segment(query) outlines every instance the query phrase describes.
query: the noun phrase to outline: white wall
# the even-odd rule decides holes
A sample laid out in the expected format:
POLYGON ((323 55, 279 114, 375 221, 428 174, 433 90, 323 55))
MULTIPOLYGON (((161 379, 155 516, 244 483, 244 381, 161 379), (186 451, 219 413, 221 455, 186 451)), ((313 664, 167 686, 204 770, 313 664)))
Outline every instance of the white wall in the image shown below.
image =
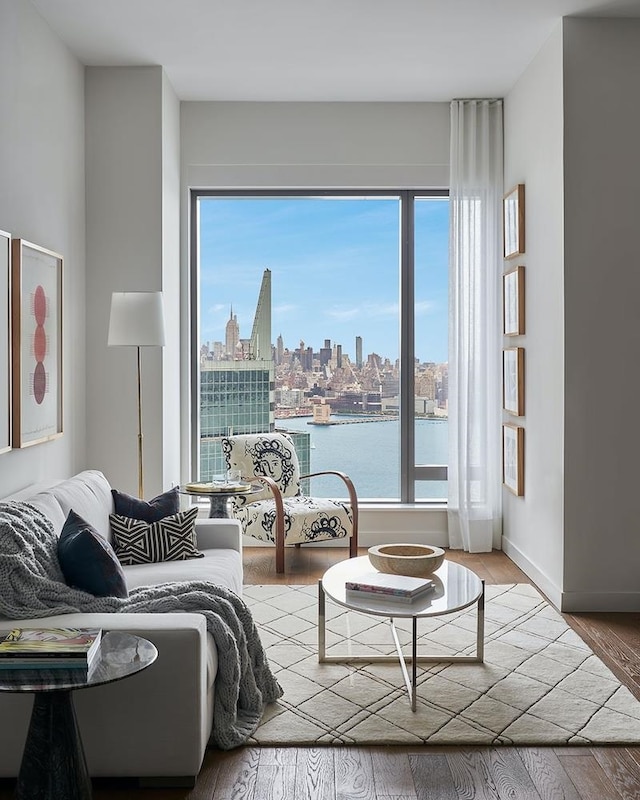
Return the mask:
POLYGON ((636 419, 640 380, 636 365, 640 344, 637 304, 640 288, 637 239, 638 213, 640 110, 635 100, 640 69, 640 22, 634 20, 564 19, 505 100, 505 186, 523 182, 526 187, 526 335, 513 342, 525 347, 526 394, 525 441, 525 498, 516 498, 505 492, 504 549, 563 610, 636 610, 640 605, 638 574, 640 540, 637 535, 637 470, 640 434, 636 419))
POLYGON ((640 609, 640 538, 638 534, 638 456, 640 452, 640 428, 638 421, 640 331, 638 305, 640 294, 640 260, 638 247, 640 167, 640 105, 638 101, 638 78, 640 74, 640 20, 568 19, 564 21, 565 275, 566 354, 565 427, 565 547, 563 607, 567 609, 640 609))
POLYGON ((181 263, 180 240, 180 103, 168 79, 163 74, 162 93, 162 248, 162 279, 166 334, 166 346, 163 351, 163 441, 163 488, 180 483, 181 467, 180 407, 181 398, 180 375, 179 371, 181 348, 181 263))
MULTIPOLYGON (((183 102, 181 108, 183 234, 183 264, 188 263, 188 188, 435 188, 448 187, 449 169, 449 103, 205 103, 183 102)), ((362 544, 371 544, 389 540, 390 531, 405 541, 429 541, 434 544, 446 544, 446 515, 440 510, 412 510, 410 516, 398 514, 397 507, 373 510, 363 507, 361 515, 362 544)), ((188 270, 184 270, 184 279, 183 408, 182 432, 186 443, 190 434, 189 368, 188 289, 188 270)), ((190 475, 189 461, 186 457, 182 468, 190 475)))
POLYGON ((168 346, 164 349, 150 347, 142 349, 142 364, 145 496, 150 497, 178 481, 179 465, 177 458, 171 468, 170 455, 180 449, 175 424, 170 417, 175 414, 176 382, 178 373, 177 316, 178 234, 179 104, 160 67, 105 68, 93 67, 86 69, 87 237, 87 313, 91 322, 87 331, 88 364, 87 427, 87 455, 92 466, 103 471, 114 487, 137 494, 137 439, 136 348, 107 347, 110 302, 112 291, 158 291, 167 288, 166 306, 168 346), (168 400, 163 397, 163 384, 167 385, 168 400))
POLYGON ((526 331, 522 337, 504 337, 504 347, 521 346, 525 348, 525 417, 518 419, 504 413, 504 421, 516 422, 525 428, 525 495, 518 497, 503 489, 503 548, 538 584, 557 605, 560 601, 563 570, 563 515, 564 359, 563 262, 563 145, 562 32, 560 24, 505 99, 505 191, 518 183, 525 183, 525 255, 505 263, 505 269, 521 264, 525 265, 526 331))
MULTIPOLYGON (((83 68, 55 36, 30 3, 16 0, 0 0, 0 106, 2 110, 0 133, 0 229, 60 253, 64 256, 63 436, 56 440, 0 455, 0 498, 31 483, 70 475, 85 466, 85 354, 84 115, 83 68)), ((2 375, 0 385, 6 385, 2 375)))

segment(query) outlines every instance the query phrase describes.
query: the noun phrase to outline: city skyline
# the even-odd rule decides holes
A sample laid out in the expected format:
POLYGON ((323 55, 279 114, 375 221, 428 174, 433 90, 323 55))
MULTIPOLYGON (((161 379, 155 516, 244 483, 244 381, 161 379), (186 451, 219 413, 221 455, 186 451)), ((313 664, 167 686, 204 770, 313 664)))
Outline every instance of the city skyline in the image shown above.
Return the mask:
MULTIPOLYGON (((326 199, 314 198, 202 198, 200 200, 200 343, 225 341, 225 327, 232 311, 237 317, 241 339, 250 337, 263 271, 270 268, 273 281, 272 346, 280 335, 290 352, 298 348, 301 340, 317 352, 327 339, 342 346, 343 352, 354 362, 356 336, 363 337, 363 357, 373 352, 393 363, 398 356, 398 200, 389 198, 326 199)), ((448 268, 448 203, 441 199, 416 202, 416 355, 421 361, 446 362, 448 318, 447 280, 448 268)))

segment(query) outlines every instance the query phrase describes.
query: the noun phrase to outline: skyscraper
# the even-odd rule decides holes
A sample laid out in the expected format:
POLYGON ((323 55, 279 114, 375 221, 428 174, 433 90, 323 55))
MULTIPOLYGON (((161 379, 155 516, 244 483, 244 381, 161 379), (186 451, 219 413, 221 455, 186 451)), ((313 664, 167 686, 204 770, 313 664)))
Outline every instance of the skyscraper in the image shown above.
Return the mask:
MULTIPOLYGON (((271 334, 271 271, 267 269, 263 273, 250 340, 243 359, 239 356, 240 329, 232 310, 226 329, 226 354, 224 360, 202 359, 200 366, 200 449, 199 480, 210 481, 214 475, 225 473, 225 463, 220 444, 220 437, 237 434, 264 433, 275 429, 275 368, 272 355, 271 334)), ((303 472, 309 472, 309 434, 295 432, 293 436, 303 472)))
POLYGON ((225 347, 226 357, 231 360, 235 359, 237 354, 237 349, 240 337, 240 333, 236 315, 234 315, 231 306, 230 317, 226 325, 225 332, 225 347))
POLYGON ((358 369, 361 369, 363 365, 362 352, 363 341, 361 336, 356 336, 355 340, 356 360, 356 365, 358 369))
POLYGON ((281 334, 277 337, 276 352, 276 365, 282 365, 284 358, 284 347, 283 338, 281 334))

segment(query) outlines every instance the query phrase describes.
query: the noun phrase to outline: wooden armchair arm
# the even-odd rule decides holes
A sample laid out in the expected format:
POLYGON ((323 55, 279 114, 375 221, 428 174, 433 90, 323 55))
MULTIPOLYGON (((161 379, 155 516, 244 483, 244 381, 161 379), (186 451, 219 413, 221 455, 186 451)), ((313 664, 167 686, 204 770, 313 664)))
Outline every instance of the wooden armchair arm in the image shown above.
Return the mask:
POLYGON ((328 471, 323 471, 300 476, 301 480, 318 476, 329 475, 334 475, 339 477, 345 484, 348 491, 353 520, 353 530, 350 543, 350 556, 353 557, 357 555, 358 539, 358 505, 357 494, 353 483, 349 477, 344 472, 330 470, 328 471))

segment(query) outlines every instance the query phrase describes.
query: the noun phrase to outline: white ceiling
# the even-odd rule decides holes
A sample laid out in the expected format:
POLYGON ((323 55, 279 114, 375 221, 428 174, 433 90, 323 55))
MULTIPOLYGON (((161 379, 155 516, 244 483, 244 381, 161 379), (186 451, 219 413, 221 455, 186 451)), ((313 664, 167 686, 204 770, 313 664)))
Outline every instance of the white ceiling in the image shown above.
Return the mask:
POLYGON ((31 0, 34 5, 81 62, 90 65, 162 65, 181 100, 295 101, 447 101, 455 97, 505 96, 564 15, 640 17, 640 0, 31 0))

